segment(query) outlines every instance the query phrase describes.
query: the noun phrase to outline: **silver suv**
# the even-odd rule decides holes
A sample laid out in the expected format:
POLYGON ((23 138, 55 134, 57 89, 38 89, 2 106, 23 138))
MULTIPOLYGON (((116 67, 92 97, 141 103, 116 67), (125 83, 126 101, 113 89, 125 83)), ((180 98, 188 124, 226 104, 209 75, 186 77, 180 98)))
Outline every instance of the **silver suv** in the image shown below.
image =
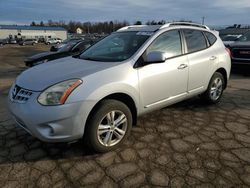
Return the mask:
POLYGON ((83 137, 86 144, 98 152, 105 152, 117 148, 129 135, 132 125, 136 125, 137 116, 162 108, 194 96, 199 95, 208 102, 213 104, 220 101, 223 91, 226 88, 231 66, 230 57, 217 33, 202 25, 186 23, 170 23, 162 26, 157 25, 151 26, 128 26, 113 33, 86 50, 79 56, 63 58, 47 64, 38 65, 23 72, 16 80, 10 90, 8 104, 16 122, 28 132, 43 141, 50 142, 69 142, 83 137))

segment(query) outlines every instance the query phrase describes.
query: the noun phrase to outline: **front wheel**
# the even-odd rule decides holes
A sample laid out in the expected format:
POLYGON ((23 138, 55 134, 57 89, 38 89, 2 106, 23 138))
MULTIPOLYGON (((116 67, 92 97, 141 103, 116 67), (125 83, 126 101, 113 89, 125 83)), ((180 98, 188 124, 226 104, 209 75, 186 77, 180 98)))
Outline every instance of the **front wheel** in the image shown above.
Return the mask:
POLYGON ((118 148, 121 143, 126 139, 130 132, 132 125, 132 115, 130 109, 123 103, 119 101, 115 100, 102 100, 96 109, 92 114, 92 115, 87 123, 84 135, 84 139, 86 143, 92 149, 97 152, 106 152, 118 148))
POLYGON ((222 74, 218 72, 215 72, 210 81, 207 89, 205 93, 202 94, 202 98, 206 100, 207 102, 211 104, 215 104, 219 102, 222 96, 224 88, 225 88, 225 82, 224 78, 222 74))

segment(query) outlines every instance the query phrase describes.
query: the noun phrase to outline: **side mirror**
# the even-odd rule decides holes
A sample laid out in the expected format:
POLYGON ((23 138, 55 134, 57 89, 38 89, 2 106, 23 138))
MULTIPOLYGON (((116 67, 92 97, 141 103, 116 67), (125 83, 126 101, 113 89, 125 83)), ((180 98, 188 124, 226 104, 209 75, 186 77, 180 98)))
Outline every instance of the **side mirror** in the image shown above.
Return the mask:
POLYGON ((145 62, 148 64, 153 63, 162 63, 166 61, 166 59, 163 53, 158 51, 153 51, 151 52, 150 52, 147 54, 145 62))

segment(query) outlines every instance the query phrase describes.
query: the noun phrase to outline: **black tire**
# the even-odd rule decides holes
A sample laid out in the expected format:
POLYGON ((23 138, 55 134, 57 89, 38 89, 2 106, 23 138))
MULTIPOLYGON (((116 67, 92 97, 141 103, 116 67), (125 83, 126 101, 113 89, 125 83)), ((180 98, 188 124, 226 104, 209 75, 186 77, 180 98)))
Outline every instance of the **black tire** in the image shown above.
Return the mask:
POLYGON ((210 80, 207 90, 200 96, 208 103, 211 104, 215 104, 219 102, 220 102, 225 86, 225 80, 222 74, 218 72, 215 72, 210 80), (222 83, 221 87, 221 91, 219 95, 219 91, 217 92, 218 96, 214 98, 213 98, 211 93, 212 91, 213 85, 214 87, 214 82, 219 79, 222 83))
POLYGON ((35 44, 36 43, 32 43, 33 47, 35 44))
MULTIPOLYGON (((130 109, 123 103, 119 101, 115 100, 108 99, 100 102, 100 104, 96 107, 94 111, 91 115, 86 125, 84 136, 84 141, 90 149, 91 149, 96 152, 100 152, 101 153, 113 150, 119 147, 122 143, 128 136, 130 133, 132 126, 132 115, 130 109), (119 111, 123 113, 127 119, 126 130, 124 135, 118 143, 114 145, 110 146, 106 146, 101 143, 100 139, 101 135, 99 138, 97 131, 99 126, 104 119, 104 118, 109 112, 114 111, 119 111)), ((106 138, 108 133, 103 133, 105 136, 106 138)), ((114 134, 112 133, 112 135, 116 135, 114 134)), ((112 140, 113 136, 111 136, 112 140)))

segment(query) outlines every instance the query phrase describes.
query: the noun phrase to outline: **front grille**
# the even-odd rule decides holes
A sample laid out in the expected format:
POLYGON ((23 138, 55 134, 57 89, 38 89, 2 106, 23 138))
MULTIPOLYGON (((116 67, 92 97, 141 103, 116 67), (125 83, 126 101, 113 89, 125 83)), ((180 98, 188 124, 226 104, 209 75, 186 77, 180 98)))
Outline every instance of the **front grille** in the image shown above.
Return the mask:
POLYGON ((17 85, 16 84, 12 91, 11 96, 13 101, 20 103, 26 103, 31 96, 32 96, 33 92, 29 90, 22 88, 17 85))
POLYGON ((250 48, 241 48, 243 49, 238 48, 236 49, 232 49, 232 55, 234 58, 249 59, 250 59, 250 48))

